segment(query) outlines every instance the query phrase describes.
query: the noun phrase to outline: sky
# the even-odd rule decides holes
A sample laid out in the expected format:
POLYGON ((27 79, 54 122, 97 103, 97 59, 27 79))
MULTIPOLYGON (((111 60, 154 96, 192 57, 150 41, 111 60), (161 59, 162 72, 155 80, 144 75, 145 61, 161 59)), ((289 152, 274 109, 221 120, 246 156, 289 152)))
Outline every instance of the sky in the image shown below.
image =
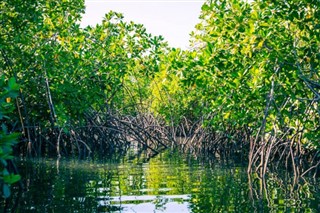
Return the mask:
POLYGON ((94 25, 101 23, 102 19, 106 13, 111 10, 124 14, 124 21, 132 21, 139 24, 143 24, 146 28, 148 33, 150 33, 155 36, 162 35, 171 47, 187 49, 189 42, 189 35, 199 21, 198 17, 200 16, 201 7, 205 0, 85 0, 86 12, 82 19, 81 26, 94 25))

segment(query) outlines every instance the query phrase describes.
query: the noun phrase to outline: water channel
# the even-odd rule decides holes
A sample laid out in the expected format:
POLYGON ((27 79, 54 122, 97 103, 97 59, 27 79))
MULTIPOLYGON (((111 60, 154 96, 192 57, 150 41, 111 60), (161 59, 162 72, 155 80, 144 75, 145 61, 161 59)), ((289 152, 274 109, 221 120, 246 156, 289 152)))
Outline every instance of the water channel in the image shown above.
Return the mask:
POLYGON ((261 184, 258 178, 248 179, 245 165, 240 162, 223 162, 216 160, 200 159, 190 155, 182 154, 177 151, 168 150, 152 158, 134 153, 130 153, 122 157, 106 159, 102 161, 85 160, 47 159, 20 160, 17 162, 23 181, 25 189, 21 195, 14 187, 11 208, 19 212, 119 212, 123 213, 132 212, 142 213, 165 212, 201 212, 205 213, 212 212, 317 212, 320 208, 320 187, 314 184, 315 179, 304 179, 294 185, 290 176, 285 174, 269 174, 265 184, 261 184))

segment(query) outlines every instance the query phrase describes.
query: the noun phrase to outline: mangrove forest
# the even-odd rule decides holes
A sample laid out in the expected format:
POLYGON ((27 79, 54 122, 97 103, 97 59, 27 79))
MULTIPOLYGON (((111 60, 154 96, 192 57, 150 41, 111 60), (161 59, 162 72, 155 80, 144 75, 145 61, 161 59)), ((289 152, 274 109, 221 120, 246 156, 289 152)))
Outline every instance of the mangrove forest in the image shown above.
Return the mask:
POLYGON ((163 36, 154 36, 141 24, 125 21, 123 14, 111 11, 105 15, 103 21, 95 26, 80 27, 80 22, 85 10, 85 0, 1 0, 0 5, 0 197, 0 207, 7 212, 66 212, 66 208, 73 212, 179 212, 236 212, 295 212, 315 212, 320 209, 319 169, 320 161, 320 0, 287 0, 283 1, 267 0, 208 0, 202 5, 199 22, 190 33, 189 49, 174 48, 170 46, 163 36), (152 206, 145 204, 146 200, 152 200, 152 206), (62 195, 61 201, 55 197, 62 195))

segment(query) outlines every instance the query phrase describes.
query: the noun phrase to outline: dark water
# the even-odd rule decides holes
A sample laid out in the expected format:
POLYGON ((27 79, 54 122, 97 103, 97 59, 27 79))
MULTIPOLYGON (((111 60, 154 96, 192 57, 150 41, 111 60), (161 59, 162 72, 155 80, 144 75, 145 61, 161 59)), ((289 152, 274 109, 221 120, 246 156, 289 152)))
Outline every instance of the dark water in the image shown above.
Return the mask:
MULTIPOLYGON (((104 160, 104 162, 68 160, 44 160, 22 161, 18 162, 26 191, 20 194, 15 190, 9 206, 19 212, 136 212, 140 213, 147 212, 226 212, 318 212, 320 208, 320 191, 314 179, 299 180, 299 184, 292 184, 292 179, 284 174, 282 175, 269 174, 265 183, 261 182, 258 178, 254 178, 249 182, 245 167, 234 163, 225 163, 214 161, 203 161, 175 152, 167 151, 151 159, 147 159, 142 156, 138 157, 133 154, 117 159, 104 160)), ((1 208, 5 208, 2 202, 1 208)))

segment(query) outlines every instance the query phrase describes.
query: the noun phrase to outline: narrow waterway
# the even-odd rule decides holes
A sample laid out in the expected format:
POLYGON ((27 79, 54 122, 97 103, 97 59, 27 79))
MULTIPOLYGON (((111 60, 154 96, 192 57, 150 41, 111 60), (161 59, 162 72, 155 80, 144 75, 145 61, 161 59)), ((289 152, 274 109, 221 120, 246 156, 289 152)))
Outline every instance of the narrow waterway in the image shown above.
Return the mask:
POLYGON ((238 162, 226 162, 202 160, 174 151, 168 150, 152 158, 132 153, 122 157, 106 159, 102 161, 88 160, 84 161, 60 159, 59 161, 50 159, 22 160, 17 162, 23 181, 25 189, 21 194, 14 188, 10 207, 19 212, 114 212, 136 212, 140 213, 165 212, 202 212, 206 213, 213 212, 317 212, 320 208, 320 199, 319 186, 312 184, 315 180, 305 179, 294 185, 288 175, 282 174, 269 174, 265 183, 254 177, 249 181, 246 172, 246 166, 238 162))

